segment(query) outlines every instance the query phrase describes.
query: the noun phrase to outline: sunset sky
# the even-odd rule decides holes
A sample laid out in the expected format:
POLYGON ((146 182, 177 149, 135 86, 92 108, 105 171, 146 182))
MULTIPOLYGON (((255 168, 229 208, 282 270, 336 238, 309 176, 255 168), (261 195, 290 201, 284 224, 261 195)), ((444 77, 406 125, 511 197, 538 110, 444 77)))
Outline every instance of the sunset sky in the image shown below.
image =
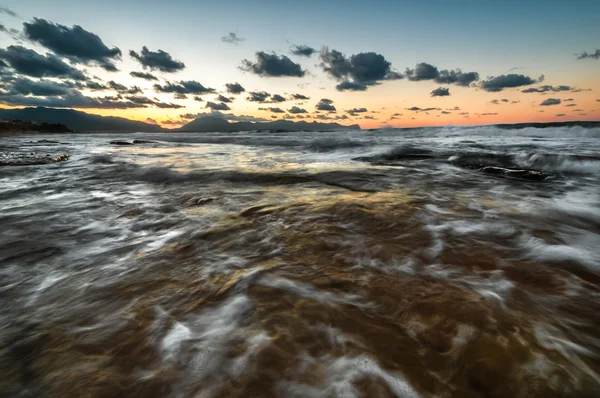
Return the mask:
POLYGON ((198 114, 219 111, 225 114, 273 120, 279 118, 331 121, 365 127, 507 123, 539 121, 600 120, 600 0, 540 1, 433 0, 429 1, 282 1, 102 0, 2 0, 0 10, 0 107, 46 106, 51 107, 70 107, 93 114, 118 116, 177 128, 198 114))

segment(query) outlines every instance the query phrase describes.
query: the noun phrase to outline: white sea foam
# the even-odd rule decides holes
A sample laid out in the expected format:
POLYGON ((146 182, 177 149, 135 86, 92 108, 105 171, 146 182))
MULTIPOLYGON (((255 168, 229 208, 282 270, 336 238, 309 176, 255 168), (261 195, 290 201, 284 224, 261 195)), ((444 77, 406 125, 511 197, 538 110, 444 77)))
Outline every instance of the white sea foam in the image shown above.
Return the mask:
POLYGON ((387 371, 380 367, 376 360, 367 355, 357 356, 358 357, 324 358, 313 358, 305 359, 305 365, 316 364, 322 368, 320 370, 324 376, 324 381, 319 385, 310 385, 291 380, 278 383, 276 390, 281 396, 296 398, 321 398, 332 397, 357 398, 363 396, 354 383, 362 377, 369 376, 381 379, 394 395, 401 398, 421 397, 402 375, 387 371))
POLYGON ((326 304, 348 304, 361 307, 365 307, 369 305, 363 303, 361 296, 353 294, 336 294, 318 289, 312 285, 295 281, 277 276, 268 274, 265 274, 255 282, 258 284, 271 287, 297 295, 301 297, 317 301, 326 304))

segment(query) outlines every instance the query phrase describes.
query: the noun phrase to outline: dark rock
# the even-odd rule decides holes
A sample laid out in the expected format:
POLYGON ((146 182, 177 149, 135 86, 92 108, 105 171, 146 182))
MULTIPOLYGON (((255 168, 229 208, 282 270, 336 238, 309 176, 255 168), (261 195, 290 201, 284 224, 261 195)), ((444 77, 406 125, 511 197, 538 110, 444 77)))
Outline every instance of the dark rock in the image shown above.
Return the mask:
POLYGON ((113 140, 115 141, 110 141, 110 144, 113 145, 127 146, 128 145, 134 145, 134 143, 133 142, 118 140, 113 140))
POLYGON ((482 172, 495 175, 532 181, 543 181, 547 179, 548 175, 538 171, 533 170, 521 169, 513 169, 491 166, 487 166, 480 169, 482 172))
POLYGON ((394 148, 394 149, 384 154, 366 157, 360 157, 353 159, 359 161, 365 161, 375 165, 395 165, 397 162, 430 159, 435 158, 435 155, 433 151, 425 149, 406 146, 394 148))
POLYGON ((155 141, 147 140, 133 140, 132 144, 147 144, 156 143, 155 141))
POLYGON ((516 167, 513 156, 509 154, 479 153, 469 152, 458 156, 454 159, 451 160, 451 163, 462 168, 473 169, 480 169, 489 166, 493 167, 508 168, 516 167))

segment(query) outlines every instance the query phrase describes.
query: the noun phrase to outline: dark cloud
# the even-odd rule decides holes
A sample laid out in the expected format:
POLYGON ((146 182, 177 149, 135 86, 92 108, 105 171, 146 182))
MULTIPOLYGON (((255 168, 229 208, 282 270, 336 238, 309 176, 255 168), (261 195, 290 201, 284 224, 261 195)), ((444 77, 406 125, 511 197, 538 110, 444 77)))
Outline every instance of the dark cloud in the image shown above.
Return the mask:
POLYGON ((0 14, 5 14, 14 17, 18 17, 18 14, 11 10, 5 7, 1 6, 0 7, 0 14))
POLYGON ((364 116, 363 119, 373 120, 376 119, 372 116, 366 115, 368 116, 364 116))
POLYGON ((292 94, 290 99, 293 100, 308 100, 311 98, 301 94, 292 94))
POLYGON ((235 83, 227 83, 226 85, 226 89, 228 93, 233 94, 239 94, 245 91, 245 88, 238 83, 237 82, 235 83))
POLYGON ((268 108, 259 108, 259 110, 263 110, 272 112, 273 113, 284 113, 286 112, 282 109, 277 107, 272 107, 268 108))
POLYGON ((156 102, 155 105, 156 107, 164 109, 176 109, 185 108, 181 105, 172 103, 166 103, 156 102))
POLYGON ((142 96, 125 96, 126 99, 137 104, 144 105, 148 105, 155 106, 162 109, 179 109, 184 107, 178 104, 170 103, 164 103, 142 96))
POLYGON ((223 36, 220 40, 226 43, 237 45, 242 42, 246 40, 245 39, 241 37, 236 33, 234 32, 230 32, 227 36, 223 36))
POLYGON ((159 84, 154 84, 154 90, 158 92, 168 93, 191 94, 198 94, 213 93, 216 91, 211 88, 205 87, 198 82, 194 81, 182 81, 174 83, 168 82, 163 86, 159 84))
POLYGON ((497 92, 501 91, 506 88, 512 88, 529 85, 541 82, 543 79, 543 77, 536 80, 524 75, 518 74, 509 74, 505 75, 501 75, 494 77, 489 77, 486 81, 481 82, 481 86, 485 91, 492 92, 497 92))
POLYGON ((139 78, 147 80, 153 80, 155 81, 159 79, 155 76, 149 73, 141 72, 137 72, 133 71, 129 74, 133 77, 139 78))
POLYGON ((462 116, 466 115, 469 115, 469 112, 463 112, 459 113, 459 115, 464 115, 462 116))
POLYGON ((438 88, 433 90, 430 94, 432 97, 441 96, 450 96, 449 88, 444 88, 440 87, 438 88))
POLYGON ((291 107, 293 108, 288 109, 288 112, 292 114, 301 114, 306 113, 308 112, 304 109, 296 106, 291 107))
POLYGON ((570 86, 562 85, 558 86, 544 85, 536 88, 534 87, 530 88, 520 91, 523 93, 536 93, 553 92, 568 91, 574 89, 570 86))
POLYGON ((540 106, 546 106, 557 105, 561 103, 561 99, 549 98, 540 103, 540 106))
POLYGON ((22 41, 21 33, 19 30, 15 29, 9 29, 4 26, 5 25, 0 24, 0 32, 4 32, 9 35, 12 39, 18 42, 22 41))
POLYGON ((0 102, 7 105, 20 106, 50 107, 57 108, 81 108, 104 109, 120 109, 143 108, 147 106, 143 104, 137 104, 131 101, 122 101, 115 97, 88 97, 73 89, 68 95, 53 97, 36 97, 20 95, 0 94, 0 102))
POLYGON ((568 99, 564 99, 563 102, 569 102, 575 100, 572 98, 566 98, 568 99))
POLYGON ((153 105, 157 102, 153 100, 144 96, 127 96, 126 99, 137 104, 146 105, 153 105))
POLYGON ((425 112, 437 110, 442 110, 439 108, 422 108, 414 106, 409 108, 404 108, 407 110, 417 112, 425 112))
POLYGON ((109 81, 107 84, 108 88, 112 89, 116 91, 120 94, 135 94, 142 93, 142 91, 139 87, 135 86, 129 88, 121 84, 117 83, 114 81, 109 81))
POLYGON ((182 70, 186 67, 184 63, 178 60, 174 60, 170 54, 160 49, 156 52, 148 50, 149 49, 144 45, 140 53, 130 50, 129 55, 136 60, 146 69, 155 70, 167 73, 174 73, 182 70))
POLYGON ((311 47, 304 45, 293 45, 291 48, 291 52, 293 55, 300 56, 311 57, 315 52, 316 54, 317 50, 311 47))
POLYGON ((571 91, 571 92, 576 93, 584 91, 593 91, 590 89, 574 89, 572 90, 571 91))
POLYGON ((335 106, 333 105, 333 101, 329 99, 323 98, 316 104, 315 108, 320 111, 324 111, 335 112, 336 110, 335 106))
POLYGON ((577 59, 581 60, 582 59, 600 59, 600 49, 596 49, 594 52, 590 53, 584 52, 580 54, 576 54, 577 58, 577 59))
POLYGON ((105 45, 98 35, 91 32, 87 31, 77 24, 70 28, 66 26, 52 23, 42 19, 34 18, 33 22, 29 23, 24 23, 24 35, 30 40, 38 43, 54 52, 57 55, 69 58, 72 62, 86 64, 95 64, 103 68, 108 71, 116 71, 115 61, 121 59, 121 50, 116 47, 110 48, 105 45))
POLYGON ((256 53, 256 62, 254 63, 249 60, 243 60, 240 69, 265 77, 282 77, 286 76, 293 77, 303 77, 306 73, 299 64, 295 63, 290 59, 283 55, 279 56, 275 54, 271 54, 261 51, 256 53))
POLYGON ((369 86, 365 84, 361 83, 351 82, 353 81, 344 81, 336 85, 336 89, 339 91, 365 91, 367 90, 369 86))
POLYGON ((286 98, 278 94, 273 94, 271 97, 271 102, 278 103, 287 101, 286 100, 286 98))
POLYGON ((85 88, 94 91, 102 91, 107 90, 110 88, 109 87, 101 83, 96 82, 92 81, 88 81, 82 88, 85 88))
POLYGON ((577 106, 577 104, 567 104, 566 107, 573 107, 577 106))
POLYGON ((201 97, 197 96, 195 96, 194 95, 193 100, 199 102, 204 102, 204 101, 201 97))
POLYGON ((230 110, 229 106, 225 103, 216 103, 208 101, 206 105, 206 108, 210 108, 212 110, 216 110, 223 111, 230 110))
POLYGON ((271 94, 264 91, 260 91, 256 92, 249 92, 248 95, 247 100, 251 102, 266 103, 278 103, 285 102, 286 98, 278 94, 271 94))
POLYGON ((345 111, 349 114, 353 116, 355 116, 360 113, 365 113, 369 111, 367 109, 363 107, 364 108, 355 108, 347 110, 345 111))
POLYGON ((223 103, 231 103, 232 101, 233 100, 229 98, 222 95, 218 95, 215 99, 217 101, 219 101, 223 103))
POLYGON ((25 95, 40 96, 61 96, 70 94, 72 90, 71 86, 67 84, 43 80, 36 81, 25 78, 17 78, 5 86, 0 85, 4 89, 6 89, 8 93, 25 95))
POLYGON ((556 114, 555 116, 559 117, 563 117, 566 115, 563 113, 559 113, 561 114, 556 114))
POLYGON ((383 55, 372 52, 359 53, 353 55, 348 58, 342 53, 336 50, 331 50, 327 47, 323 47, 320 52, 321 66, 324 71, 340 82, 336 87, 339 91, 349 90, 354 91, 364 91, 370 86, 380 84, 380 82, 387 80, 395 80, 403 78, 401 74, 392 70, 390 62, 386 60, 383 55))
POLYGON ((0 49, 0 58, 18 73, 33 77, 56 77, 71 78, 75 80, 85 80, 86 78, 82 72, 74 68, 52 54, 42 55, 30 49, 20 46, 12 45, 5 49, 0 49))
POLYGON ((479 74, 476 72, 464 72, 460 69, 452 70, 443 70, 439 71, 438 68, 428 63, 422 62, 423 63, 418 63, 414 69, 409 69, 407 68, 405 73, 410 81, 416 81, 433 80, 441 84, 455 84, 461 86, 468 86, 479 79, 479 74))
POLYGON ((174 94, 174 99, 180 100, 184 100, 188 98, 186 94, 183 94, 178 93, 174 94))
POLYGON ((432 80, 437 78, 439 75, 439 70, 434 66, 423 62, 416 65, 415 69, 406 69, 405 73, 408 79, 412 81, 432 80))
POLYGON ((268 102, 267 100, 271 95, 268 93, 264 91, 261 91, 257 92, 248 92, 249 96, 247 98, 248 101, 253 102, 264 103, 268 102))
MULTIPOLYGON (((495 100, 491 100, 490 103, 498 105, 499 103, 500 105, 500 102, 506 103, 511 102, 507 99, 503 99, 499 100, 497 99, 493 99, 495 100)), ((513 103, 515 103, 518 101, 513 101, 513 103)))
POLYGON ((193 114, 191 113, 186 113, 188 114, 183 114, 179 115, 179 118, 186 120, 191 120, 196 118, 201 115, 205 115, 202 113, 193 114))
POLYGON ((475 113, 475 115, 480 116, 488 116, 497 115, 499 114, 495 112, 493 113, 475 113))
POLYGON ((468 72, 464 73, 459 69, 454 70, 441 70, 438 75, 435 79, 436 82, 442 84, 455 84, 461 86, 467 87, 472 83, 479 80, 479 74, 476 72, 468 72))
POLYGON ((246 115, 242 115, 228 114, 217 111, 210 111, 212 112, 192 114, 189 113, 178 116, 182 119, 188 120, 195 119, 199 117, 208 116, 225 120, 229 121, 244 122, 262 122, 267 120, 263 118, 246 115))
POLYGON ((451 114, 451 112, 446 111, 442 111, 441 114, 451 114))
POLYGON ((334 117, 327 115, 319 114, 314 117, 314 119, 325 120, 347 120, 349 116, 345 115, 338 115, 334 117))

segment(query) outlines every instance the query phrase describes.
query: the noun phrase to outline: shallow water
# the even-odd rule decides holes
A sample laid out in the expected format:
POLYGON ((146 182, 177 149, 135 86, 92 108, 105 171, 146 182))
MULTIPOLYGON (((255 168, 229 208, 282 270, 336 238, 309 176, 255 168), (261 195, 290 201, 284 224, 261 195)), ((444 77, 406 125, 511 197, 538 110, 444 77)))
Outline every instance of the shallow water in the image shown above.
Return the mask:
POLYGON ((5 159, 71 157, 59 163, 0 167, 0 343, 0 396, 246 397, 251 396, 320 397, 497 397, 599 396, 600 387, 600 130, 579 128, 501 130, 492 126, 378 131, 274 133, 82 135, 13 137, 4 139, 0 148, 5 159), (484 166, 529 170, 542 181, 484 173, 484 166), (109 145, 114 139, 153 141, 129 146, 109 145))

